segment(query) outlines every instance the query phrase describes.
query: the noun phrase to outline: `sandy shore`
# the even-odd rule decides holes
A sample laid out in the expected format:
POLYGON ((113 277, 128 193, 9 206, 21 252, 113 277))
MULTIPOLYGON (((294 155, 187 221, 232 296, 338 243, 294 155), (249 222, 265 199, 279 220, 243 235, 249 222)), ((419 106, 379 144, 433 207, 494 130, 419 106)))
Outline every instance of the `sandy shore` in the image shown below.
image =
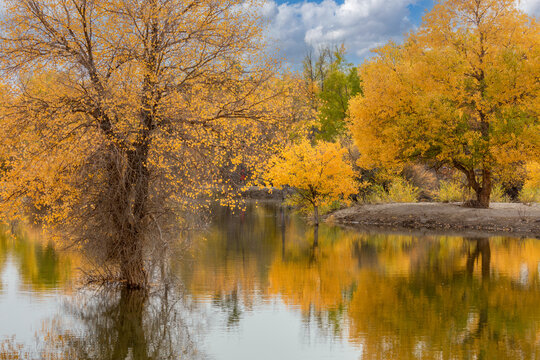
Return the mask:
POLYGON ((361 205, 339 210, 326 216, 326 222, 374 231, 417 233, 436 233, 453 234, 467 236, 485 236, 498 235, 540 238, 540 204, 528 205, 512 203, 492 203, 490 209, 476 209, 463 207, 459 204, 431 203, 393 203, 389 204, 361 205))

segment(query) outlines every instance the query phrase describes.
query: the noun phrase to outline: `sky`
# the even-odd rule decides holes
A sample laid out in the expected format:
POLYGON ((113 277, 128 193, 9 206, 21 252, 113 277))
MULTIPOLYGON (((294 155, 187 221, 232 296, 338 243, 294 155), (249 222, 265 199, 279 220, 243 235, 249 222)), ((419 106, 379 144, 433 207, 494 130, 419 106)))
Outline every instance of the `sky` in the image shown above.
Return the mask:
MULTIPOLYGON (((358 64, 371 55, 371 50, 392 40, 399 43, 403 40, 404 34, 420 26, 423 14, 431 10, 436 0, 266 0, 263 9, 263 15, 269 23, 266 30, 269 40, 270 48, 278 49, 279 57, 283 59, 284 65, 297 69, 301 67, 302 60, 310 50, 316 50, 324 45, 337 45, 344 44, 347 50, 347 61, 358 64)), ((520 0, 519 7, 530 15, 540 17, 540 0, 520 0)), ((5 0, 0 0, 0 10, 2 10, 5 0)))
MULTIPOLYGON (((390 40, 401 42, 404 34, 418 27, 421 23, 422 16, 433 8, 434 0, 324 0, 320 1, 298 0, 267 0, 262 13, 270 23, 267 31, 272 46, 279 49, 279 54, 290 67, 297 68, 306 54, 311 49, 316 49, 323 45, 338 45, 343 43, 347 50, 347 59, 351 62, 358 64, 371 54, 370 50, 386 43, 390 40)), ((540 0, 521 0, 520 8, 530 15, 540 17, 540 0)))

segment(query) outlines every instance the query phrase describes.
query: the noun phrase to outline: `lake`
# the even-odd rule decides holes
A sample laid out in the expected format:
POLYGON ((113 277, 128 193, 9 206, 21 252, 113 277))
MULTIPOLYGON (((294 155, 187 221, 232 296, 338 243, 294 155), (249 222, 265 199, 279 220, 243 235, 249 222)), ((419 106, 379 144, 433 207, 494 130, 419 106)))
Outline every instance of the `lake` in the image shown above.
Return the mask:
POLYGON ((14 238, 0 233, 0 359, 34 358, 59 359, 442 359, 540 359, 540 240, 507 237, 467 238, 452 236, 417 236, 364 232, 321 225, 317 232, 295 213, 274 203, 249 204, 244 211, 215 208, 209 229, 187 235, 192 246, 173 247, 166 271, 169 279, 166 285, 155 285, 149 293, 79 286, 81 259, 77 255, 59 251, 36 232, 27 231, 14 238))

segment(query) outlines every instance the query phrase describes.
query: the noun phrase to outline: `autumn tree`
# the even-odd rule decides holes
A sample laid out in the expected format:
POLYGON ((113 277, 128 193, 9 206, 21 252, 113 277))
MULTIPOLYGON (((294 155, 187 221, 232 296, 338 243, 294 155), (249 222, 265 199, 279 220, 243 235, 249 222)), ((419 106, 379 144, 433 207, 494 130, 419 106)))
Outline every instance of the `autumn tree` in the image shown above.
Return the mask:
POLYGON ((22 216, 32 210, 38 220, 61 230, 80 247, 87 250, 102 264, 110 264, 129 287, 138 288, 147 286, 148 272, 144 262, 150 251, 161 251, 166 236, 175 234, 185 212, 198 206, 197 197, 230 190, 233 186, 223 175, 223 167, 232 171, 241 164, 250 169, 261 159, 279 118, 274 109, 279 108, 282 83, 275 80, 276 63, 263 52, 261 21, 257 2, 238 0, 195 0, 184 2, 172 0, 8 0, 1 23, 0 64, 4 79, 0 126, 0 157, 4 162, 0 185, 1 210, 5 218, 22 216))
POLYGON ((425 17, 422 25, 417 32, 409 35, 403 45, 389 44, 376 50, 376 56, 362 67, 361 74, 365 93, 351 101, 352 132, 361 153, 360 164, 364 166, 381 166, 392 167, 408 161, 419 160, 449 165, 462 172, 466 176, 469 185, 476 193, 476 206, 488 207, 494 175, 540 156, 539 92, 540 58, 539 28, 535 19, 527 16, 517 9, 515 0, 449 0, 439 2, 425 17))
POLYGON ((354 179, 354 174, 351 166, 344 158, 346 150, 334 143, 320 142, 313 146, 309 141, 305 140, 284 150, 280 155, 273 158, 267 176, 268 181, 273 185, 279 188, 288 185, 294 189, 299 198, 293 200, 296 204, 313 210, 315 226, 319 224, 319 210, 321 206, 328 205, 332 202, 338 200, 347 201, 349 196, 357 191, 354 179))

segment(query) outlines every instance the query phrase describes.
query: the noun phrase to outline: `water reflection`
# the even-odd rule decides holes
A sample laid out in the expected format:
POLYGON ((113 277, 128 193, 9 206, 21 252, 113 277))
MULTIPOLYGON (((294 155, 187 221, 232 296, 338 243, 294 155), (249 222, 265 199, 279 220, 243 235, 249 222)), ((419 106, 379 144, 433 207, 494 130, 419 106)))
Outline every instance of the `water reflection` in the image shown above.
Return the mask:
MULTIPOLYGON (((197 239, 189 253, 172 253, 170 268, 176 279, 171 285, 148 293, 128 291, 79 291, 66 297, 57 312, 50 314, 40 335, 42 342, 38 358, 54 353, 52 358, 81 359, 253 359, 296 359, 301 358, 370 359, 528 359, 540 357, 540 240, 496 237, 474 238, 367 234, 321 225, 316 231, 286 209, 272 203, 234 213, 227 209, 216 210, 213 225, 205 232, 191 235, 197 239)), ((22 279, 38 293, 54 287, 63 289, 70 272, 64 269, 69 261, 45 245, 38 251, 35 245, 10 243, 0 237, 0 272, 9 258, 15 259, 22 279)))
POLYGON ((75 314, 77 319, 82 320, 81 336, 72 336, 64 353, 69 353, 72 358, 81 359, 135 359, 139 360, 162 359, 177 359, 181 358, 194 359, 203 358, 198 350, 194 335, 190 332, 197 327, 189 327, 184 324, 183 316, 187 314, 191 316, 196 315, 184 307, 178 294, 174 295, 167 290, 163 290, 149 294, 143 291, 130 291, 124 290, 93 292, 90 297, 89 294, 79 295, 76 301, 71 300, 67 306, 70 313, 75 314))
POLYGON ((28 229, 25 231, 15 229, 15 235, 13 235, 0 225, 0 274, 1 274, 7 260, 12 259, 17 265, 24 289, 35 292, 43 292, 61 287, 65 287, 71 278, 75 267, 78 263, 78 259, 74 254, 62 256, 56 252, 53 243, 48 241, 40 236, 38 232, 28 229))
POLYGON ((64 312, 59 316, 46 320, 39 334, 41 338, 37 347, 28 349, 16 343, 14 339, 9 339, 0 344, 0 359, 17 359, 21 358, 42 359, 122 359, 145 360, 172 359, 202 359, 206 357, 197 348, 198 333, 196 323, 191 321, 188 327, 184 322, 184 315, 194 316, 196 312, 185 307, 185 303, 180 303, 178 293, 174 297, 167 289, 149 294, 143 291, 112 290, 101 290, 80 293, 65 301, 64 312), (75 322, 71 323, 64 321, 67 314, 74 316, 75 322), (177 299, 172 302, 171 297, 177 299))
POLYGON ((537 268, 540 261, 540 242, 532 239, 524 240, 508 238, 472 238, 365 234, 322 226, 317 233, 297 218, 285 216, 282 209, 269 206, 243 215, 222 214, 217 219, 216 226, 206 234, 206 240, 194 255, 196 259, 191 268, 180 271, 189 290, 201 299, 208 295, 223 300, 220 305, 234 320, 230 324, 240 321, 242 308, 250 311, 257 300, 261 304, 279 296, 291 311, 299 309, 307 326, 316 326, 321 333, 339 340, 344 339, 357 346, 364 359, 419 358, 535 358, 540 355, 540 286, 537 268))

